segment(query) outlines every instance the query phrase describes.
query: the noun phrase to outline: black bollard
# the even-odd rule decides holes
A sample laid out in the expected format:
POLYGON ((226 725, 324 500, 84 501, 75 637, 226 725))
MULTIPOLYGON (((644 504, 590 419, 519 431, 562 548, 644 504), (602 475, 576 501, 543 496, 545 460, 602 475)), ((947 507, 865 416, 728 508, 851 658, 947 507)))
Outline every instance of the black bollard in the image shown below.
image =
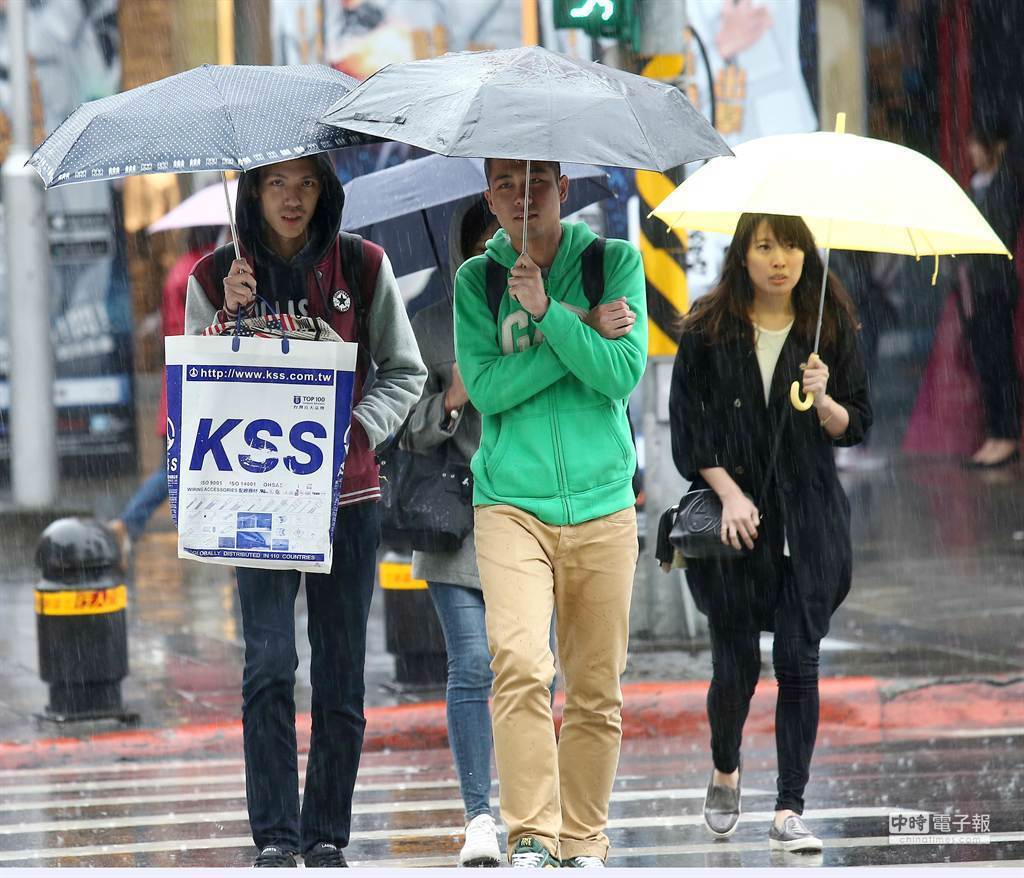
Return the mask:
POLYGON ((120 556, 115 537, 98 522, 87 518, 62 518, 49 525, 42 533, 35 558, 43 576, 35 592, 40 677, 49 687, 49 703, 42 718, 59 722, 111 718, 130 722, 138 717, 123 710, 120 685, 128 670, 126 619, 127 589, 120 577, 120 556))
POLYGON ((395 682, 400 690, 430 690, 443 687, 447 678, 447 659, 443 634, 425 582, 412 580, 410 560, 395 553, 387 553, 379 568, 379 582, 384 594, 386 650, 395 657, 395 682))

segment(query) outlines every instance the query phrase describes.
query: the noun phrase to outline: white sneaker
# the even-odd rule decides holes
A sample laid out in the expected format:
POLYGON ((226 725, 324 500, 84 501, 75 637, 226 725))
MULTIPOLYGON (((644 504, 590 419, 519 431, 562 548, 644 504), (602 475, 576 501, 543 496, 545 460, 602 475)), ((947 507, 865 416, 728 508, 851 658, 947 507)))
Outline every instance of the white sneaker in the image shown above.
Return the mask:
POLYGON ((583 868, 606 868, 604 860, 596 856, 588 856, 582 855, 562 860, 562 867, 583 868))
POLYGON ((460 852, 459 859, 459 865, 463 867, 499 867, 501 857, 494 820, 490 814, 480 814, 472 819, 465 829, 465 842, 460 852))

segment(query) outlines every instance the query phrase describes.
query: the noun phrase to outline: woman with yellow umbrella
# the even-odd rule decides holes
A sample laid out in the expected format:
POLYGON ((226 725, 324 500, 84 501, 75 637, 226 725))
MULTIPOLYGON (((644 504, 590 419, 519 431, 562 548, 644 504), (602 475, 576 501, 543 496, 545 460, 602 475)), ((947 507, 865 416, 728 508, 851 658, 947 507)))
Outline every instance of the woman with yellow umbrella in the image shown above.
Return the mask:
POLYGON ((779 688, 776 716, 778 794, 769 838, 771 847, 789 851, 818 851, 822 844, 801 819, 818 721, 818 655, 831 615, 850 589, 852 554, 848 503, 837 476, 832 448, 860 443, 872 421, 864 370, 856 344, 853 306, 842 287, 832 278, 821 328, 820 357, 813 357, 803 372, 802 390, 813 395, 813 416, 797 416, 789 401, 789 382, 814 342, 819 290, 825 270, 807 225, 797 217, 749 214, 740 218, 718 286, 695 305, 685 320, 671 385, 670 406, 672 448, 676 465, 695 490, 712 489, 722 504, 721 541, 745 557, 690 559, 686 576, 698 607, 708 616, 714 673, 707 700, 714 768, 703 807, 706 827, 721 838, 733 833, 740 814, 742 730, 761 667, 760 631, 775 631, 773 661, 779 688))
POLYGON ((822 843, 800 818, 818 718, 817 651, 832 614, 849 591, 852 565, 848 502, 836 476, 832 447, 861 442, 872 420, 863 366, 855 341, 856 321, 850 299, 827 271, 829 248, 935 256, 963 253, 1010 254, 954 180, 926 157, 896 144, 844 134, 845 117, 840 113, 835 131, 761 138, 736 147, 735 156, 714 159, 668 196, 653 212, 672 227, 734 234, 719 287, 696 304, 686 319, 674 371, 670 402, 673 454, 682 475, 712 494, 705 506, 722 512, 704 516, 703 527, 720 526, 722 550, 689 556, 686 575, 698 607, 709 616, 714 673, 708 699, 714 766, 704 806, 705 823, 716 836, 730 835, 739 819, 742 729, 758 674, 760 630, 774 630, 773 658, 779 686, 776 720, 778 796, 768 841, 773 849, 820 851, 822 843))

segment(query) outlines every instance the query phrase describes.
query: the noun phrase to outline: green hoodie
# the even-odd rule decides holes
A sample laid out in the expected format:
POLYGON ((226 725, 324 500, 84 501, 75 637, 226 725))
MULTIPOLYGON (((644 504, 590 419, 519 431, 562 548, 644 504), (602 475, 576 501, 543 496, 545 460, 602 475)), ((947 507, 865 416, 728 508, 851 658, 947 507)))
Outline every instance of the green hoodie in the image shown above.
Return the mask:
POLYGON ((510 270, 519 256, 502 229, 486 244, 486 254, 469 259, 457 272, 455 287, 456 358, 471 401, 482 416, 481 445, 472 460, 475 505, 511 504, 554 526, 578 524, 628 508, 636 502, 631 483, 636 460, 624 403, 644 373, 647 345, 646 286, 640 253, 626 241, 609 239, 605 248, 605 303, 624 296, 638 317, 629 335, 607 341, 580 320, 589 307, 582 284, 581 252, 597 237, 584 223, 562 223, 562 240, 543 284, 552 302, 543 318, 538 322, 505 292, 496 325, 486 299, 486 260, 490 258, 510 270))

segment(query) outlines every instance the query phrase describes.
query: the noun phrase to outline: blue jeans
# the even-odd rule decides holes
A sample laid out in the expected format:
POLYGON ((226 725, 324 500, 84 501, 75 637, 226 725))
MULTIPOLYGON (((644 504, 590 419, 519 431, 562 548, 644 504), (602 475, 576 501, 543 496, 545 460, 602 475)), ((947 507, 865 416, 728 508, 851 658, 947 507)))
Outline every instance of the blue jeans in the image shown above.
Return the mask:
MULTIPOLYGON (((489 698, 493 677, 485 623, 485 607, 482 590, 438 582, 428 582, 429 591, 444 635, 448 660, 448 676, 446 694, 446 706, 449 743, 459 778, 467 822, 481 814, 490 814, 492 733, 489 698)), ((553 617, 551 629, 551 650, 555 651, 555 626, 553 617)), ((552 680, 551 695, 553 703, 555 684, 552 680)))
POLYGON ((367 621, 373 591, 379 531, 379 512, 376 503, 368 502, 339 508, 335 532, 333 564, 331 574, 306 574, 309 640, 311 647, 312 729, 301 814, 299 803, 294 687, 297 664, 294 605, 301 577, 298 571, 236 568, 245 650, 243 682, 243 739, 248 813, 254 842, 261 849, 271 844, 292 852, 306 852, 320 841, 346 847, 350 835, 352 798, 364 734, 364 665, 367 621))
POLYGON ((448 659, 448 677, 446 694, 448 737, 459 779, 467 822, 480 814, 490 814, 492 732, 488 699, 492 681, 492 676, 485 624, 485 609, 482 592, 477 589, 429 581, 429 591, 443 631, 448 659))
POLYGON ((125 505, 120 517, 126 527, 128 535, 133 542, 138 540, 144 531, 149 520, 154 512, 168 497, 166 466, 166 460, 164 466, 150 474, 125 505))

